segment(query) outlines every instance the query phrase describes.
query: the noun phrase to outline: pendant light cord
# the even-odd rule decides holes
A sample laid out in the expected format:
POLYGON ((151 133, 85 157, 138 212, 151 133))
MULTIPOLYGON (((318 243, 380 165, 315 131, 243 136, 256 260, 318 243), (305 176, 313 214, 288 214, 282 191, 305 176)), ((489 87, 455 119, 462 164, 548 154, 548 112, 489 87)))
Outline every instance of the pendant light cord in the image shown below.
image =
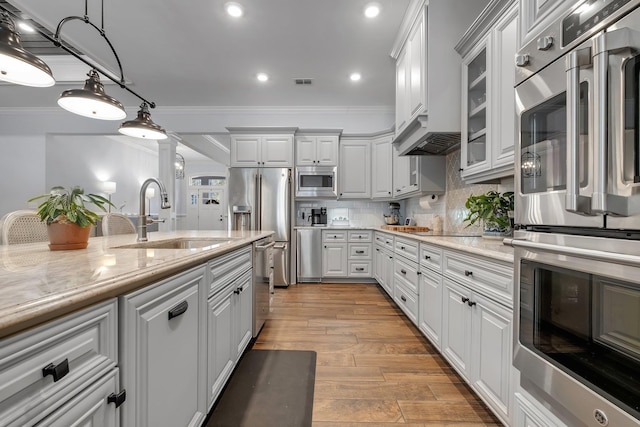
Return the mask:
MULTIPOLYGON (((85 0, 85 17, 75 16, 70 16, 62 19, 58 24, 55 34, 51 36, 36 26, 34 26, 35 31, 58 47, 64 50, 79 60, 97 71, 118 85, 123 89, 134 95, 145 103, 151 108, 156 108, 155 102, 149 101, 127 86, 126 86, 121 62, 112 44, 106 35, 104 28, 104 2, 102 2, 102 29, 91 22, 88 16, 87 1, 85 0), (109 73, 90 61, 84 58, 69 47, 61 40, 60 35, 63 25, 70 21, 79 20, 89 25, 101 34, 107 43, 116 59, 120 73, 120 81, 113 77, 109 73)), ((11 11, 0 5, 0 9, 17 20, 23 19, 11 11)))

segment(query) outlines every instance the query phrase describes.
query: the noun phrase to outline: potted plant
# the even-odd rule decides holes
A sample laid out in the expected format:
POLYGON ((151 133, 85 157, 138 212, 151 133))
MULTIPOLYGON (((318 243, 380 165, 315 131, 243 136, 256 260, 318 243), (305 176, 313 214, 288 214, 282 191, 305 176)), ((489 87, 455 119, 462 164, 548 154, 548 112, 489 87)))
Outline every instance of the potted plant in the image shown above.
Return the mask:
POLYGON ((477 196, 471 195, 466 201, 465 206, 469 211, 468 215, 463 220, 469 223, 467 227, 475 224, 476 222, 481 221, 483 228, 483 237, 492 237, 501 238, 511 234, 511 218, 514 207, 514 192, 508 192, 500 193, 496 191, 491 191, 477 196))
POLYGON ((60 186, 56 186, 47 194, 34 197, 27 202, 45 199, 38 207, 37 213, 43 222, 47 224, 51 250, 83 249, 87 247, 91 226, 96 224, 99 215, 86 207, 85 203, 91 203, 106 212, 105 205, 113 205, 108 199, 96 194, 84 194, 83 188, 75 186, 69 189, 60 186))

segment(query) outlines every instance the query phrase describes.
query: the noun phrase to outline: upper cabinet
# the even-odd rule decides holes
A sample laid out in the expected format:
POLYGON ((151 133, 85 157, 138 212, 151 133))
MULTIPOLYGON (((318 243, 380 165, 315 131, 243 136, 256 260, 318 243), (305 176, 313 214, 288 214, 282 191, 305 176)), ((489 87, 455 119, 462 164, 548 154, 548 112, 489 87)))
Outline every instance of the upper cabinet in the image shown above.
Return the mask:
POLYGON ((465 34, 456 49, 462 56, 462 82, 463 90, 461 100, 462 112, 461 165, 461 177, 469 183, 483 182, 513 174, 515 143, 517 139, 515 127, 515 68, 514 59, 518 43, 518 10, 515 0, 493 0, 465 34))
POLYGON ((305 132, 301 132, 296 135, 295 142, 295 166, 338 166, 339 137, 340 131, 336 131, 335 134, 324 131, 322 135, 318 134, 316 135, 305 132))
POLYGON ((371 197, 371 140, 343 140, 340 143, 340 163, 338 172, 339 184, 339 198, 365 198, 367 199, 371 197))
POLYGON ((445 192, 446 186, 446 156, 413 156, 399 155, 397 147, 393 147, 393 195, 395 199, 403 199, 424 194, 441 194, 445 192))
POLYGON ((402 23, 391 53, 396 62, 396 112, 394 144, 402 155, 409 153, 416 154, 414 150, 419 149, 428 154, 441 154, 460 141, 460 112, 458 104, 460 93, 460 58, 455 52, 453 48, 466 29, 480 13, 488 0, 428 0, 413 0, 410 5, 402 23))
POLYGON ((293 134, 297 128, 228 128, 230 135, 231 167, 293 167, 293 157, 294 153, 293 142, 294 138, 293 134))
POLYGON ((371 157, 372 161, 371 172, 371 199, 391 199, 393 196, 393 167, 392 157, 393 149, 391 141, 392 139, 391 135, 385 135, 373 139, 371 143, 371 157))

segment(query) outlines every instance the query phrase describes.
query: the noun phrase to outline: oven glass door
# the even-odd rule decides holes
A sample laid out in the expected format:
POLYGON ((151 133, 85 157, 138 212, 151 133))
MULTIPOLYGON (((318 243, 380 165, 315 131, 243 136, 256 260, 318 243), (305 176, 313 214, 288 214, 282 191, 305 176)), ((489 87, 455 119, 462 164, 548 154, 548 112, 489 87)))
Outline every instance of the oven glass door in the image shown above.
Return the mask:
POLYGON ((640 419, 640 284, 602 276, 522 258, 520 262, 519 299, 519 339, 521 344, 607 399, 614 402, 634 417, 640 419))
MULTIPOLYGON (((516 158, 516 199, 515 220, 517 224, 582 227, 603 227, 602 215, 591 215, 589 198, 593 191, 592 184, 593 141, 592 134, 593 70, 588 64, 575 68, 574 75, 568 72, 565 58, 561 58, 515 88, 519 131, 519 153, 516 158), (572 196, 576 201, 575 205, 566 201, 572 196), (568 116, 573 117, 568 123, 568 116)), ((573 52, 588 52, 589 42, 573 52)))

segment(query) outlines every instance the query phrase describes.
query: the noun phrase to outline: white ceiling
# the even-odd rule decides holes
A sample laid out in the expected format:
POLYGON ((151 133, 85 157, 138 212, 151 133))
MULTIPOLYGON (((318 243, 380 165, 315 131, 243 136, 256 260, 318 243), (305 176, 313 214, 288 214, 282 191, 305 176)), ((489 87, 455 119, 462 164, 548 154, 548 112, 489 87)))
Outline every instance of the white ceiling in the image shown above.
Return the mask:
MULTIPOLYGON (((155 0, 104 0, 105 31, 120 57, 126 79, 132 82, 131 88, 160 107, 187 106, 394 106, 395 67, 389 53, 410 0, 375 0, 383 9, 378 18, 366 19, 362 12, 370 0, 236 0, 245 8, 245 16, 234 20, 223 11, 226 0, 159 1, 155 0), (313 78, 312 86, 295 86, 293 78, 313 78), (272 78, 262 85, 255 78, 256 72, 267 72, 272 78), (363 79, 356 83, 349 81, 349 73, 359 70, 363 79)), ((67 41, 108 69, 117 73, 115 58, 97 31, 79 21, 65 23, 61 36, 67 41)), ((10 0, 9 2, 52 31, 65 16, 84 14, 84 2, 77 0, 10 0)), ((79 85, 58 84, 52 88, 27 88, 9 85, 0 85, 0 107, 54 107, 60 91, 79 85)), ((129 107, 136 107, 141 101, 116 86, 110 84, 105 90, 129 107)), ((102 5, 99 0, 88 0, 90 21, 100 26, 102 5)))

